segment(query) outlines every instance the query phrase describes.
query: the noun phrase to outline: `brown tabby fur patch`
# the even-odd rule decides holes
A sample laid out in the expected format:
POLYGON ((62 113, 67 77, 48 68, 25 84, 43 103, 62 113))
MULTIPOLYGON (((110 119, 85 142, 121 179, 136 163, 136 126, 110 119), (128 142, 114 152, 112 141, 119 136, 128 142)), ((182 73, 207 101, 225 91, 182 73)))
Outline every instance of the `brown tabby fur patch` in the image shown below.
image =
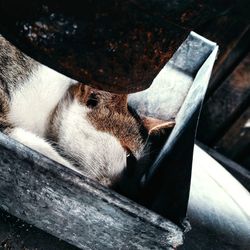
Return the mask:
POLYGON ((88 117, 93 126, 100 131, 107 132, 113 135, 118 138, 124 148, 129 152, 136 153, 138 149, 142 149, 145 142, 146 135, 145 137, 146 132, 140 120, 135 117, 128 109, 127 104, 127 95, 116 94, 94 89, 88 86, 82 84, 78 84, 70 87, 70 93, 78 99, 82 104, 89 106, 88 103, 93 97, 96 102, 96 106, 90 107, 91 111, 88 113, 88 117))

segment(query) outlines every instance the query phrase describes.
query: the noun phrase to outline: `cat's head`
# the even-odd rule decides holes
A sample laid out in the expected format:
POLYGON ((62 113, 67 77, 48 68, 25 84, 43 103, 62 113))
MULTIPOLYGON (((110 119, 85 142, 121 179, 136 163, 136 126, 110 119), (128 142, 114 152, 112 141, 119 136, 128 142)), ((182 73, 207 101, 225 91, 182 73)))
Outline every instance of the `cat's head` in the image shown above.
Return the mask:
MULTIPOLYGON (((135 173, 140 162, 140 169, 147 159, 149 155, 149 137, 156 134, 173 125, 159 120, 147 117, 139 117, 133 109, 128 106, 127 99, 127 95, 116 94, 94 89, 86 85, 81 84, 77 84, 70 87, 68 94, 70 96, 69 107, 72 107, 73 103, 80 105, 83 119, 78 121, 74 126, 79 127, 78 132, 72 135, 72 142, 79 144, 81 142, 86 149, 84 152, 79 146, 79 154, 86 154, 86 156, 82 156, 77 159, 76 165, 82 165, 85 174, 91 178, 94 179, 107 186, 112 186, 118 182, 125 173, 135 173), (84 162, 78 162, 81 158, 84 162)), ((76 110, 72 109, 68 109, 71 114, 71 120, 75 119, 76 110)), ((75 130, 68 127, 68 130, 75 130)), ((67 113, 65 111, 60 113, 67 113)))

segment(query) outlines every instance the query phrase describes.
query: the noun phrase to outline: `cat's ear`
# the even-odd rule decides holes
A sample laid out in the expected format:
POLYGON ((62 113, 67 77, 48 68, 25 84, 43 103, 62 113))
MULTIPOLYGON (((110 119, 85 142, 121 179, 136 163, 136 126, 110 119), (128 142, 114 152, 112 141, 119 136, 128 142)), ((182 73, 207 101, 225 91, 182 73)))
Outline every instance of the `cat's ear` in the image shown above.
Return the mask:
POLYGON ((69 87, 69 91, 68 92, 73 98, 77 98, 78 100, 82 102, 87 101, 85 100, 89 94, 90 90, 90 86, 89 88, 88 86, 81 83, 77 83, 75 84, 74 84, 69 87))
POLYGON ((161 134, 164 133, 164 135, 167 131, 169 134, 175 125, 175 121, 174 119, 168 120, 163 120, 150 117, 142 117, 142 121, 144 126, 147 130, 149 135, 161 134))

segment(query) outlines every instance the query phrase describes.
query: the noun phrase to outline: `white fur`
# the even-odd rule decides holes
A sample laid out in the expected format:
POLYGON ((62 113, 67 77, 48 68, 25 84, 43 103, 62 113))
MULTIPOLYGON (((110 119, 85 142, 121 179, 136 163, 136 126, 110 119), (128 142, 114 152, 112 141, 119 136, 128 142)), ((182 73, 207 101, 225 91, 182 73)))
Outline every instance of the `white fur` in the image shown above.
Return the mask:
POLYGON ((87 107, 80 104, 75 100, 68 106, 63 108, 59 131, 59 144, 69 155, 80 163, 80 169, 85 175, 98 180, 105 185, 110 184, 108 182, 114 178, 118 177, 126 165, 126 153, 117 138, 107 133, 96 130, 87 118, 87 113, 89 110, 87 107))
POLYGON ((72 82, 72 80, 61 74, 45 66, 40 65, 37 71, 32 74, 32 76, 17 89, 16 89, 14 93, 11 93, 11 99, 9 117, 10 122, 16 126, 24 128, 40 136, 44 136, 45 131, 48 123, 48 119, 50 114, 54 109, 59 101, 62 97, 69 86, 72 82))
POLYGON ((9 135, 9 136, 23 144, 44 155, 61 164, 71 168, 72 166, 70 163, 59 155, 48 142, 32 133, 21 128, 14 128, 9 135))
POLYGON ((120 174, 126 165, 126 153, 118 140, 110 134, 98 131, 87 119, 88 108, 82 105, 75 100, 67 105, 67 102, 60 106, 58 117, 56 124, 58 131, 58 146, 71 162, 77 163, 76 169, 68 160, 66 160, 61 156, 56 151, 44 138, 49 122, 50 115, 64 95, 68 88, 74 81, 52 70, 45 66, 40 65, 37 71, 25 82, 21 84, 11 95, 11 99, 9 117, 10 122, 16 127, 10 134, 11 137, 31 148, 60 163, 99 181, 106 186, 112 183, 112 179, 116 179, 120 174))

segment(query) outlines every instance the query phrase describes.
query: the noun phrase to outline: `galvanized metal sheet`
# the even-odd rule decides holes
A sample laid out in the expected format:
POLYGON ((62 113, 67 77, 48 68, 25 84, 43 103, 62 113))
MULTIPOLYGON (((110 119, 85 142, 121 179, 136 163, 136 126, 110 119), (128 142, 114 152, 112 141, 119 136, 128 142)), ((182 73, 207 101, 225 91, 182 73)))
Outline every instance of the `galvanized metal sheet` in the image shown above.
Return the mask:
POLYGON ((179 225, 184 221, 186 214, 191 174, 192 157, 196 128, 201 107, 209 81, 211 72, 217 53, 218 48, 216 44, 204 38, 193 32, 191 33, 181 46, 155 79, 153 83, 149 89, 133 94, 129 95, 129 102, 137 111, 141 116, 148 116, 164 120, 175 119, 176 124, 166 141, 161 151, 153 164, 141 178, 143 185, 139 192, 139 202, 170 219, 179 225))

